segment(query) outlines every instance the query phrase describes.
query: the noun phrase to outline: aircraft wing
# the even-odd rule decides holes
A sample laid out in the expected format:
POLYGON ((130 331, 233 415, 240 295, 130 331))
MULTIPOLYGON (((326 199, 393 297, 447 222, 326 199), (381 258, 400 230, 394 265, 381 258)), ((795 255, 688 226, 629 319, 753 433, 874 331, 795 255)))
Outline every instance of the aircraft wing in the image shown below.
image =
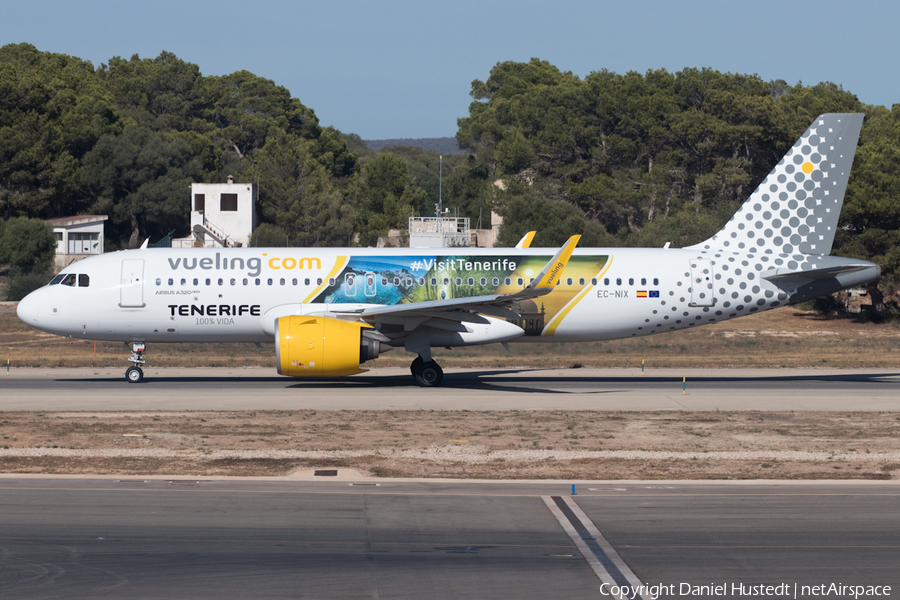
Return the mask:
POLYGON ((343 312, 343 314, 352 314, 369 321, 377 320, 381 317, 439 317, 458 321, 463 320, 470 322, 471 318, 460 318, 459 313, 482 313, 504 318, 519 316, 507 307, 514 302, 539 297, 549 293, 555 288, 581 236, 576 234, 568 240, 524 289, 510 294, 500 294, 401 304, 389 306, 378 306, 343 312))

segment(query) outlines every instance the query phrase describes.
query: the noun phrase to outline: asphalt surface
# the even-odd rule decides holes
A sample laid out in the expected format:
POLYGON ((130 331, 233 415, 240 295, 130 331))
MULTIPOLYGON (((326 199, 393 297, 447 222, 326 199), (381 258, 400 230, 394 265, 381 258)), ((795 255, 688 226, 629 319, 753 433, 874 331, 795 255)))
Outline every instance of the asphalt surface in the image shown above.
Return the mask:
POLYGON ((900 411, 900 370, 778 369, 653 369, 642 375, 639 369, 612 369, 497 370, 447 369, 441 388, 418 388, 406 369, 378 369, 362 375, 332 380, 303 380, 279 377, 270 369, 168 369, 148 367, 143 384, 128 384, 124 379, 124 369, 11 369, 9 376, 0 374, 0 410, 258 410, 325 409, 422 410, 753 410, 900 411))
POLYGON ((575 497, 568 482, 474 482, 381 480, 294 482, 280 481, 44 478, 5 476, 0 479, 0 599, 52 598, 559 598, 599 598, 601 580, 548 507, 547 497, 575 503, 642 583, 675 585, 675 598, 684 585, 736 585, 891 585, 893 597, 900 586, 900 485, 896 482, 842 483, 734 483, 594 482, 577 484, 575 497))

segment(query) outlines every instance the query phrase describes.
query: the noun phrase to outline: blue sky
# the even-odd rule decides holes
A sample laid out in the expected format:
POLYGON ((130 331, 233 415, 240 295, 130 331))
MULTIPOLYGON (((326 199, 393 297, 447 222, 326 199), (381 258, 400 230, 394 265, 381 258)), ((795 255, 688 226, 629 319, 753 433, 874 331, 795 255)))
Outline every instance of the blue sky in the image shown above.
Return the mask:
POLYGON ((889 106, 900 101, 900 51, 894 37, 900 20, 900 3, 895 0, 793 2, 789 0, 718 1, 493 1, 449 0, 439 3, 416 1, 184 1, 157 0, 150 2, 83 0, 79 2, 0 0, 0 44, 29 42, 41 50, 68 54, 92 61, 95 67, 114 56, 152 58, 165 50, 199 66, 204 75, 221 75, 245 69, 283 85, 319 116, 321 123, 368 139, 454 136, 457 118, 467 116, 471 80, 487 78, 493 65, 506 60, 526 61, 535 56, 579 76, 603 69, 621 73, 663 68, 673 72, 689 67, 707 67, 808 85, 829 80, 856 94, 863 103, 889 106))

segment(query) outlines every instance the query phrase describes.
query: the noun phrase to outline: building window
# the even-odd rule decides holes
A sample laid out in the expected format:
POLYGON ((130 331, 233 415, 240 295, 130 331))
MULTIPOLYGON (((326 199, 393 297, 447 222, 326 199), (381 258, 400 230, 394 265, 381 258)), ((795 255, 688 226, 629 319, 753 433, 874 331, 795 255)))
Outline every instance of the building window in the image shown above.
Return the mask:
POLYGON ((74 232, 69 232, 68 239, 69 254, 100 254, 99 243, 99 233, 94 232, 90 233, 74 232))
POLYGON ((220 210, 223 212, 230 211, 234 212, 238 210, 237 205, 237 194, 227 194, 223 193, 220 197, 220 210))
POLYGON ((194 194, 194 211, 201 212, 205 212, 205 194, 194 194))

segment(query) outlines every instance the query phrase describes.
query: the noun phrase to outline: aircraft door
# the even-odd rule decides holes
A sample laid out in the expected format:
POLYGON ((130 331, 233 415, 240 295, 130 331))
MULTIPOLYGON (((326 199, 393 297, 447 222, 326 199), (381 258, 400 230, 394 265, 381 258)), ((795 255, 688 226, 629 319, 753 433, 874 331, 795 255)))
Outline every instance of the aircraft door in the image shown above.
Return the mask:
POLYGON ((122 264, 120 294, 120 301, 119 306, 125 308, 141 308, 145 306, 143 299, 143 281, 144 259, 123 259, 122 264))
POLYGON ((692 259, 690 263, 691 281, 691 299, 690 306, 706 307, 707 306, 714 306, 715 302, 713 284, 713 274, 712 263, 710 259, 699 259, 692 259))

